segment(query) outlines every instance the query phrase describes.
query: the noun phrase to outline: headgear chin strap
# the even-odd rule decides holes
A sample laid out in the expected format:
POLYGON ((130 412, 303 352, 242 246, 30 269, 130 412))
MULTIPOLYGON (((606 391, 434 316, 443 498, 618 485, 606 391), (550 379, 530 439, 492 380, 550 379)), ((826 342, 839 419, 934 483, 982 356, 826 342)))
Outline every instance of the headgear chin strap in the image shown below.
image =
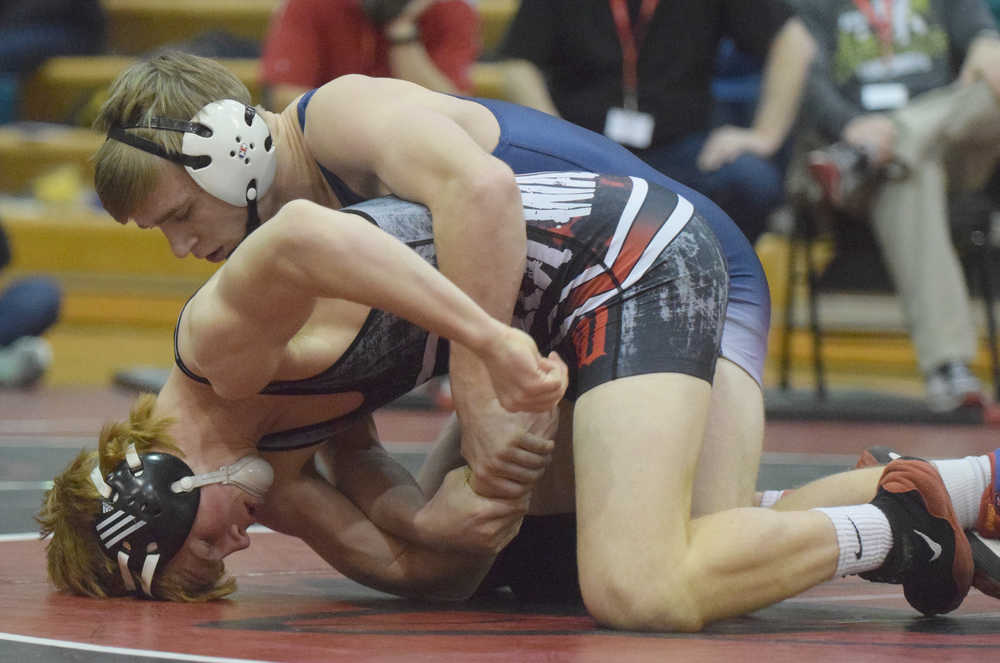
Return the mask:
POLYGON ((274 179, 277 165, 273 140, 266 123, 253 108, 235 100, 224 100, 207 103, 190 121, 154 116, 144 123, 111 126, 107 137, 182 165, 200 187, 214 196, 234 206, 248 207, 248 229, 253 230, 259 223, 256 207, 257 201, 270 187, 274 179), (129 132, 137 127, 184 133, 181 153, 170 152, 158 143, 129 132))
POLYGON ((90 476, 100 495, 100 508, 94 526, 104 553, 117 562, 126 589, 138 593, 132 574, 139 576, 142 594, 152 598, 151 586, 157 570, 166 564, 183 546, 195 521, 200 501, 200 487, 213 483, 233 484, 259 498, 267 492, 273 479, 273 471, 268 463, 258 456, 247 456, 214 472, 196 475, 182 459, 167 453, 138 454, 134 445, 129 444, 125 459, 105 478, 96 465, 90 476))
POLYGON ((213 472, 197 475, 184 477, 171 484, 171 490, 177 493, 188 492, 206 485, 217 483, 225 485, 235 485, 256 498, 263 498, 273 482, 273 470, 270 464, 259 456, 247 456, 230 465, 224 466, 213 472))

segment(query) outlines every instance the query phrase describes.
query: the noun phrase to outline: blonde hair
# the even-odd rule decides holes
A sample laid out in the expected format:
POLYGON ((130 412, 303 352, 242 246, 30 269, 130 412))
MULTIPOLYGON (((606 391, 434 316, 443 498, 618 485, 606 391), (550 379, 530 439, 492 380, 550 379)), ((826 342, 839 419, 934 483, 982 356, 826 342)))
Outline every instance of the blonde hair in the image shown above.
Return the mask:
MULTIPOLYGON (((166 432, 171 420, 152 416, 156 397, 145 393, 133 404, 128 421, 106 424, 101 432, 97 451, 84 449, 53 482, 53 487, 44 494, 41 510, 36 517, 42 537, 52 536, 46 546, 47 564, 49 579, 57 589, 96 598, 105 598, 131 594, 121 577, 117 563, 107 556, 101 549, 94 527, 99 507, 99 495, 89 475, 97 462, 103 475, 109 473, 124 459, 128 444, 133 443, 140 454, 158 448, 180 455, 180 451, 166 432)), ((224 565, 220 561, 207 581, 168 566, 154 578, 151 590, 155 598, 186 602, 207 601, 223 597, 235 591, 235 580, 225 576, 224 565)))
MULTIPOLYGON (((214 60, 176 51, 167 51, 129 67, 116 78, 94 122, 94 129, 105 132, 111 127, 147 124, 152 116, 188 120, 209 102, 225 99, 233 99, 249 105, 252 98, 246 86, 230 71, 214 60)), ((158 157, 114 140, 106 140, 95 156, 95 189, 104 207, 114 218, 123 223, 153 190, 164 161, 158 157)), ((171 152, 180 153, 183 135, 179 132, 147 129, 133 129, 135 134, 153 141, 171 152)))

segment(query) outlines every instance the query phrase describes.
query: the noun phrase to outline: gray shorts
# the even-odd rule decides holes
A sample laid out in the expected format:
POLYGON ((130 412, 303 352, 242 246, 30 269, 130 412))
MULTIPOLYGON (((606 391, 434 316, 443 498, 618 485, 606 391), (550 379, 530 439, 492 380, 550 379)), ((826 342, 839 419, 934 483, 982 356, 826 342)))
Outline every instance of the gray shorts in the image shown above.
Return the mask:
POLYGON ((725 260, 715 236, 702 218, 696 215, 663 251, 642 278, 600 307, 577 321, 558 350, 570 369, 570 385, 566 397, 573 399, 597 385, 614 379, 649 373, 684 373, 711 382, 720 348, 728 298, 728 278, 725 260))

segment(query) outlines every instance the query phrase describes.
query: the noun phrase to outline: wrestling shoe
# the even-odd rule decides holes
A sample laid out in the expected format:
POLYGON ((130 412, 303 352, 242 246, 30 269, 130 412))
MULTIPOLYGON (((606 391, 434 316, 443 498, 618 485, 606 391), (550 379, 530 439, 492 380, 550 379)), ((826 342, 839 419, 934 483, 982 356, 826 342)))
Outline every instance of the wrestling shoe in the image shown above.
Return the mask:
POLYGON ((996 457, 999 450, 988 453, 991 471, 992 481, 984 492, 980 502, 980 509, 974 530, 967 532, 975 563, 975 575, 973 583, 977 589, 994 598, 1000 598, 1000 540, 1000 503, 1000 479, 996 472, 996 457))
POLYGON ((886 465, 893 460, 902 458, 902 455, 889 447, 885 446, 873 446, 864 450, 856 464, 855 469, 860 469, 873 466, 886 465))
MULTIPOLYGON (((974 565, 973 586, 983 593, 994 598, 1000 598, 1000 540, 1000 501, 998 481, 995 471, 997 450, 989 454, 993 480, 982 496, 979 515, 974 529, 966 530, 974 565)), ((865 450, 857 462, 856 469, 886 464, 903 456, 887 446, 874 446, 865 450)))
POLYGON ((950 499, 938 473, 932 464, 918 459, 898 459, 888 464, 880 479, 878 492, 872 503, 886 515, 892 529, 893 545, 882 567, 859 575, 867 580, 902 584, 905 597, 910 605, 925 615, 944 614, 957 608, 968 593, 973 577, 973 562, 969 541, 957 521, 950 499))

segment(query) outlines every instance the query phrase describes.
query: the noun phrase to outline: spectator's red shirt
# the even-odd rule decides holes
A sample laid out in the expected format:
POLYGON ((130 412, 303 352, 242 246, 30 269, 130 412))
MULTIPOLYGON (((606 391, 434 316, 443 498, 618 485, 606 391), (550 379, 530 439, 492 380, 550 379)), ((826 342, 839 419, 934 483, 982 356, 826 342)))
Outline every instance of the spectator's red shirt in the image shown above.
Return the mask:
MULTIPOLYGON (((361 9, 359 0, 286 0, 276 11, 269 27, 261 60, 261 80, 266 85, 285 84, 313 88, 342 75, 357 73, 379 77, 391 76, 389 64, 389 43, 361 9)), ((429 7, 419 19, 421 39, 429 55, 439 69, 452 80, 460 91, 471 92, 470 69, 479 52, 479 18, 475 9, 465 0, 440 0, 429 7)))

